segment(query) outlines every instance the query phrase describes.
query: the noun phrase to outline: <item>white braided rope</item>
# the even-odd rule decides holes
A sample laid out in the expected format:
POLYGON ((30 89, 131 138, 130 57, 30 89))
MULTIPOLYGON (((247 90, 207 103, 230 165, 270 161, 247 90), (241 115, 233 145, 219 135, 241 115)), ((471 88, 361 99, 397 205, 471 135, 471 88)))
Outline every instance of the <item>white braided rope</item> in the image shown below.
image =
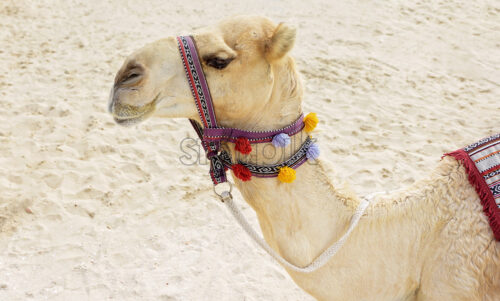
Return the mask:
POLYGON ((304 267, 297 266, 289 262, 274 251, 260 236, 251 226, 233 201, 233 196, 227 191, 220 194, 220 198, 227 207, 243 229, 247 234, 275 260, 282 265, 298 272, 309 273, 315 271, 323 266, 338 252, 350 235, 351 233, 357 225, 369 204, 369 201, 365 199, 360 202, 351 220, 348 228, 345 234, 337 241, 316 258, 308 265, 304 267))

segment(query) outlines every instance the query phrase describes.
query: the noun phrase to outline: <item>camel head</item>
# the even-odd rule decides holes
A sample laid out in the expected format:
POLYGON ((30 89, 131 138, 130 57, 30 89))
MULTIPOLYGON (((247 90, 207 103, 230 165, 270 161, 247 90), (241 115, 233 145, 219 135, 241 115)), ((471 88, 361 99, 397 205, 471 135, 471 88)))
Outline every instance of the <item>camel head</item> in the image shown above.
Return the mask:
MULTIPOLYGON (((193 35, 212 96, 219 125, 226 126, 257 129, 255 125, 270 126, 290 123, 298 117, 301 111, 300 102, 302 91, 292 59, 288 54, 293 46, 295 38, 295 30, 284 24, 277 25, 264 17, 250 17, 246 16, 227 19, 215 25, 203 28, 193 35), (264 122, 267 117, 270 122, 264 122)), ((177 117, 199 119, 196 107, 187 80, 175 37, 169 37, 149 44, 130 55, 116 75, 109 102, 109 110, 117 123, 124 125, 134 124, 153 116, 176 118, 177 117)))

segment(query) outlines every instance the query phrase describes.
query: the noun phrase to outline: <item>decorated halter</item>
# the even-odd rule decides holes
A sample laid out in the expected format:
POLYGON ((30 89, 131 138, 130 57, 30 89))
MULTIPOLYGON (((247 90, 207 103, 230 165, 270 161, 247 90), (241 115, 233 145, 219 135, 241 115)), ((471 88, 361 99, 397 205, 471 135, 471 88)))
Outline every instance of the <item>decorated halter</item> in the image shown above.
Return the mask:
POLYGON ((298 133, 303 129, 307 132, 313 131, 318 121, 315 113, 309 113, 306 117, 302 115, 289 126, 277 130, 267 131, 249 131, 233 128, 224 128, 218 126, 211 96, 197 52, 195 42, 191 36, 179 36, 177 39, 180 53, 188 80, 202 124, 194 120, 190 119, 192 125, 199 137, 210 163, 210 175, 215 186, 216 185, 227 181, 226 174, 226 169, 232 169, 236 177, 243 181, 249 181, 252 176, 261 177, 277 177, 281 181, 287 183, 293 182, 295 178, 295 169, 308 160, 315 160, 319 155, 319 147, 308 137, 296 153, 287 160, 279 164, 271 165, 256 165, 240 161, 233 163, 228 153, 221 149, 221 142, 230 142, 235 143, 235 149, 245 155, 250 153, 252 149, 251 144, 271 142, 275 147, 286 147, 290 142, 290 137, 298 133))

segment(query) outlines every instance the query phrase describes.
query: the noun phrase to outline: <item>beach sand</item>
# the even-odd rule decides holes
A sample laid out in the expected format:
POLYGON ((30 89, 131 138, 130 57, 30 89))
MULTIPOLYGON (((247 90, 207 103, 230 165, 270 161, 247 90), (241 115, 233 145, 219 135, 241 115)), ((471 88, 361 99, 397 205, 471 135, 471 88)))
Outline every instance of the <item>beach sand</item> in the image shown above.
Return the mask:
MULTIPOLYGON (((247 237, 214 196, 206 165, 183 166, 178 158, 183 155, 178 144, 184 137, 196 137, 187 120, 152 119, 131 128, 118 127, 106 111, 107 100, 114 76, 127 54, 149 42, 168 36, 184 34, 228 16, 239 14, 265 15, 277 22, 288 22, 299 30, 293 52, 306 87, 304 102, 305 112, 316 111, 321 121, 315 134, 334 182, 341 186, 345 182, 360 195, 387 190, 401 189, 426 176, 442 155, 500 130, 500 7, 497 1, 420 1, 416 3, 396 1, 253 1, 246 4, 238 1, 17 1, 1 0, 0 5, 0 192, 0 300, 313 300, 295 285, 284 269, 277 265, 247 237)), ((257 227, 252 210, 237 195, 239 204, 257 227)))

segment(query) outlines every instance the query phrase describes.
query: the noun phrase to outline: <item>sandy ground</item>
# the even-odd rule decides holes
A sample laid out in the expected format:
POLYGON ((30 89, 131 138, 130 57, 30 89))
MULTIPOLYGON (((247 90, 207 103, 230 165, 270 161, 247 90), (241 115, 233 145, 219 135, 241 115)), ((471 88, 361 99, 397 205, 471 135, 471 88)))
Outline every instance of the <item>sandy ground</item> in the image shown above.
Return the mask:
POLYGON ((500 6, 498 1, 404 1, 281 1, 258 0, 243 4, 238 1, 125 1, 87 0, 83 1, 1 1, 0 6, 0 226, 0 300, 312 300, 295 285, 287 274, 250 241, 213 196, 206 166, 183 166, 180 162, 180 139, 195 136, 187 121, 154 119, 130 129, 116 126, 106 112, 107 97, 115 74, 127 54, 149 42, 169 35, 184 34, 229 15, 248 13, 266 15, 278 22, 285 21, 298 27, 298 40, 293 52, 306 85, 305 109, 319 113, 321 124, 317 136, 336 183, 346 181, 360 194, 403 188, 417 179, 424 177, 444 152, 453 150, 500 130, 500 6))

